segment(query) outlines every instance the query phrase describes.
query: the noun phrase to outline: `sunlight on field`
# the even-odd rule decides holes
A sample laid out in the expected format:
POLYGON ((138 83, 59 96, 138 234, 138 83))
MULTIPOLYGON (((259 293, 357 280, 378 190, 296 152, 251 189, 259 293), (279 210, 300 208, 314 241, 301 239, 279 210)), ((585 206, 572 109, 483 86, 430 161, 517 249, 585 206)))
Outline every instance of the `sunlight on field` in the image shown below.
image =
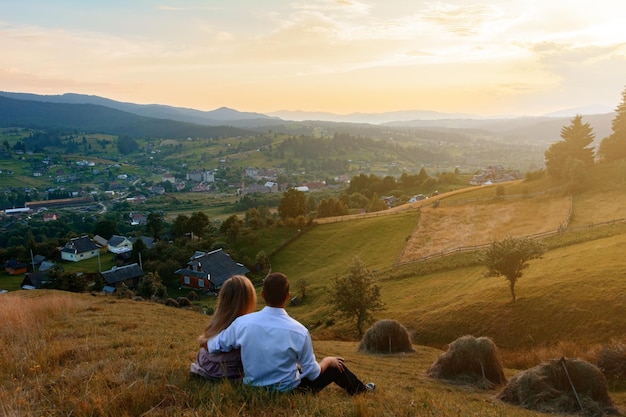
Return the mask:
POLYGON ((526 199, 508 202, 500 202, 433 208, 425 205, 422 209, 419 225, 408 241, 399 263, 406 262, 460 247, 482 245, 507 236, 524 236, 557 230, 566 219, 570 208, 570 201, 569 197, 546 199, 526 199))
POLYGON ((574 207, 571 225, 576 226, 609 221, 625 218, 626 214, 623 207, 626 207, 626 195, 621 189, 614 192, 606 193, 598 193, 588 196, 574 197, 574 207))
POLYGON ((6 299, 6 308, 0 306, 1 358, 6 361, 0 371, 0 415, 7 416, 141 416, 301 416, 310 415, 357 416, 402 415, 425 416, 503 416, 519 417, 538 416, 535 412, 493 400, 494 390, 479 391, 428 378, 425 372, 442 352, 437 349, 414 345, 415 353, 388 355, 358 353, 357 342, 313 341, 317 356, 338 355, 344 357, 350 369, 363 380, 376 382, 377 390, 372 394, 350 397, 336 386, 330 386, 318 395, 277 396, 262 390, 254 390, 226 382, 209 383, 189 378, 189 365, 197 351, 195 337, 205 324, 206 317, 196 312, 168 307, 154 303, 123 300, 112 297, 71 294, 43 290, 37 293, 17 292, 6 299))

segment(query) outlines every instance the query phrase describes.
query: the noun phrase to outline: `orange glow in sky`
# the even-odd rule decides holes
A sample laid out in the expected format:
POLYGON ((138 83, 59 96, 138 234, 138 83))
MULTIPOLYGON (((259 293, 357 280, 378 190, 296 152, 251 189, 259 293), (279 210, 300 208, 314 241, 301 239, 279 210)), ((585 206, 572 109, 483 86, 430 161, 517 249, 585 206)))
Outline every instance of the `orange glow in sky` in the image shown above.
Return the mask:
POLYGON ((465 1, 347 0, 188 0, 150 1, 9 0, 0 2, 0 90, 44 94, 80 93, 143 104, 154 103, 208 110, 224 106, 239 110, 267 113, 279 110, 324 111, 338 113, 420 110, 470 113, 480 115, 537 115, 572 107, 599 106, 611 110, 619 103, 626 80, 626 2, 565 0, 489 0, 469 5, 465 1))

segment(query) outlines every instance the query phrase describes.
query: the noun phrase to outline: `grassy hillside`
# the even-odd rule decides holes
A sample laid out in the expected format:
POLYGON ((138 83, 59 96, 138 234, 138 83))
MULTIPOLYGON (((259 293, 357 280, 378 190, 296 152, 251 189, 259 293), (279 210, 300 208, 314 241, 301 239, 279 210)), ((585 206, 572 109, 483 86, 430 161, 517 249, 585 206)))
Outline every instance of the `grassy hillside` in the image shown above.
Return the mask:
MULTIPOLYGON (((579 353, 594 349, 597 344, 621 337, 626 326, 623 296, 626 286, 620 272, 624 270, 623 250, 626 243, 626 226, 620 223, 588 228, 589 223, 595 224, 622 217, 619 208, 626 206, 626 181, 611 181, 622 168, 618 165, 591 172, 589 181, 598 184, 573 197, 571 227, 569 231, 543 240, 549 249, 543 259, 533 261, 517 284, 518 302, 511 305, 507 280, 503 278, 483 278, 485 268, 478 265, 475 253, 461 254, 421 263, 394 266, 414 232, 420 233, 426 210, 393 214, 374 218, 319 225, 272 258, 273 269, 285 272, 294 281, 304 280, 307 284, 307 300, 292 313, 306 323, 318 338, 353 340, 356 336, 352 324, 334 315, 333 307, 327 303, 330 288, 335 277, 346 272, 350 260, 358 255, 380 281, 387 310, 377 314, 377 319, 390 318, 399 320, 412 332, 415 343, 442 347, 464 334, 493 337, 511 363, 537 363, 532 351, 551 348, 565 345, 579 353)), ((566 212, 561 203, 563 198, 550 193, 528 199, 522 191, 526 188, 536 192, 554 189, 554 184, 545 179, 538 182, 506 184, 505 196, 515 196, 529 206, 517 212, 519 219, 509 219, 510 228, 521 224, 525 233, 540 231, 552 222, 552 201, 558 202, 558 226, 566 212)), ((447 241, 453 247, 459 240, 459 231, 478 236, 487 231, 494 232, 494 222, 487 216, 472 217, 456 216, 450 210, 448 228, 438 228, 438 235, 422 241, 421 245, 427 249, 433 241, 447 241)), ((466 207, 495 214, 513 203, 508 198, 501 201, 495 198, 494 187, 483 187, 452 197, 453 207, 466 207)), ((450 205, 443 199, 442 208, 450 205)))
MULTIPOLYGON (((208 318, 196 312, 171 308, 159 304, 118 299, 108 296, 78 295, 51 291, 5 293, 0 309, 0 359, 0 414, 7 416, 192 416, 442 416, 503 416, 524 417, 542 415, 494 400, 495 391, 480 391, 427 378, 424 373, 442 351, 415 345, 416 353, 390 356, 357 353, 355 342, 313 341, 318 356, 343 355, 351 369, 364 380, 377 382, 377 392, 351 398, 335 387, 328 387, 318 395, 273 395, 226 383, 208 383, 189 379, 188 369, 196 354, 195 338, 208 318)), ((626 400, 623 392, 611 392, 612 399, 623 411, 626 400)), ((513 369, 506 369, 508 377, 518 372, 513 369)))
MULTIPOLYGON (((378 314, 377 319, 392 318, 401 321, 414 335, 414 342, 441 347, 465 333, 489 336, 505 349, 515 351, 555 345, 569 341, 589 347, 622 336, 626 323, 625 305, 626 283, 621 272, 626 268, 623 252, 626 245, 626 228, 622 226, 609 226, 617 235, 583 242, 548 251, 543 259, 534 261, 517 284, 518 302, 511 304, 507 280, 503 278, 483 278, 484 266, 470 266, 426 274, 421 264, 391 269, 396 250, 383 228, 376 238, 353 242, 338 231, 324 230, 321 226, 287 248, 274 262, 275 269, 282 270, 294 279, 306 279, 309 283, 306 302, 294 310, 294 314, 305 321, 321 338, 355 337, 349 324, 339 320, 332 326, 324 325, 332 314, 332 306, 322 303, 336 275, 344 272, 351 255, 359 255, 370 268, 375 264, 376 275, 381 281, 383 299, 387 305, 387 310, 378 314), (333 240, 333 256, 321 256, 319 252, 329 240, 333 240), (370 256, 363 248, 369 244, 370 256), (323 236, 331 237, 317 242, 323 236)), ((457 260, 452 256, 438 261, 439 265, 433 264, 433 269, 445 269, 447 261, 453 265, 457 260)), ((368 231, 373 234, 378 230, 373 227, 368 231)), ((402 223, 410 229, 409 221, 402 223)))
MULTIPOLYGON (((447 345, 464 334, 491 337, 499 349, 509 377, 544 360, 567 356, 593 361, 601 347, 614 342, 625 343, 626 315, 626 257, 626 222, 598 225, 621 216, 620 208, 626 206, 626 185, 624 163, 589 172, 590 187, 574 195, 570 230, 543 240, 548 250, 542 259, 534 260, 516 285, 517 303, 511 303, 508 285, 504 278, 485 278, 474 253, 463 253, 431 261, 396 266, 396 261, 422 220, 420 211, 395 212, 390 215, 317 225, 272 257, 272 267, 289 275, 294 296, 304 283, 307 295, 302 305, 287 310, 311 329, 318 356, 343 355, 356 374, 379 385, 376 394, 351 398, 331 387, 318 396, 272 396, 228 384, 206 384, 188 380, 188 367, 196 352, 195 339, 208 318, 197 312, 168 308, 162 305, 100 296, 64 294, 52 291, 16 292, 1 295, 0 314, 0 415, 163 415, 272 416, 319 415, 371 416, 390 415, 431 416, 531 416, 537 414, 495 401, 495 391, 482 392, 427 379, 423 374, 447 345), (356 353, 357 337, 351 322, 338 318, 328 300, 330 286, 357 255, 379 280, 387 309, 376 316, 398 320, 410 331, 417 352, 409 355, 380 356, 356 353)), ((494 188, 478 188, 458 197, 454 205, 507 205, 511 201, 495 199, 494 188)), ((555 187, 547 179, 539 182, 506 184, 505 197, 524 193, 524 186, 535 192, 555 187)), ((623 387, 610 393, 622 413, 626 411, 626 392, 623 387)), ((465 220, 460 216, 449 230, 458 231, 465 220)), ((542 218, 543 208, 527 214, 542 218)), ((489 227, 485 221, 474 228, 489 227)))

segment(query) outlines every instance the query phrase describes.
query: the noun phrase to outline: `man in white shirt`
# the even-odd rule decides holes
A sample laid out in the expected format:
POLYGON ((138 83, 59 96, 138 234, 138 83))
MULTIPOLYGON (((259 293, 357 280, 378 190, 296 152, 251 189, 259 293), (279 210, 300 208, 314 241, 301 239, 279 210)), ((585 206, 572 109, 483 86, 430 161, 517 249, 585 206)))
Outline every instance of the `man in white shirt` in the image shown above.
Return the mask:
POLYGON ((288 278, 283 274, 278 272, 267 275, 261 294, 267 304, 261 311, 240 316, 230 326, 208 342, 208 352, 227 352, 233 349, 241 348, 241 357, 244 370, 244 384, 272 389, 283 392, 296 389, 317 392, 333 381, 351 395, 374 390, 374 383, 363 384, 346 366, 342 357, 326 357, 318 363, 315 357, 309 332, 303 325, 288 315, 285 308, 290 296, 288 278))

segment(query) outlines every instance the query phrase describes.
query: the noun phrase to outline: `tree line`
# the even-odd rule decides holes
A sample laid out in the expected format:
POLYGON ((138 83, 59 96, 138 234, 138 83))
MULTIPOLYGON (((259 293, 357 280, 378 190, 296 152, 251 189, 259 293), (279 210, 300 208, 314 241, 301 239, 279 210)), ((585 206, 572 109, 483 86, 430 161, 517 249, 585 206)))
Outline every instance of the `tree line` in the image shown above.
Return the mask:
MULTIPOLYGON (((616 109, 616 115, 612 122, 612 133, 607 137, 602 139, 596 152, 593 146, 595 135, 589 123, 583 123, 581 115, 576 115, 567 126, 561 127, 561 140, 554 143, 545 151, 546 173, 556 180, 564 183, 568 192, 572 193, 584 190, 587 184, 586 177, 587 171, 597 163, 609 163, 626 158, 626 88, 622 93, 622 100, 616 109)), ((527 267, 530 260, 541 258, 545 250, 540 242, 527 238, 508 237, 499 241, 492 241, 490 247, 478 256, 487 269, 484 275, 488 277, 503 276, 508 281, 512 302, 516 301, 515 285, 527 267)))
POLYGON ((608 163, 626 158, 626 88, 622 93, 622 100, 616 108, 616 115, 612 121, 612 133, 600 141, 597 151, 593 144, 595 139, 595 135, 589 123, 583 123, 581 115, 576 115, 567 126, 562 127, 560 136, 561 140, 552 144, 545 152, 546 173, 555 179, 564 183, 569 191, 578 191, 586 186, 586 170, 598 163, 608 163))

